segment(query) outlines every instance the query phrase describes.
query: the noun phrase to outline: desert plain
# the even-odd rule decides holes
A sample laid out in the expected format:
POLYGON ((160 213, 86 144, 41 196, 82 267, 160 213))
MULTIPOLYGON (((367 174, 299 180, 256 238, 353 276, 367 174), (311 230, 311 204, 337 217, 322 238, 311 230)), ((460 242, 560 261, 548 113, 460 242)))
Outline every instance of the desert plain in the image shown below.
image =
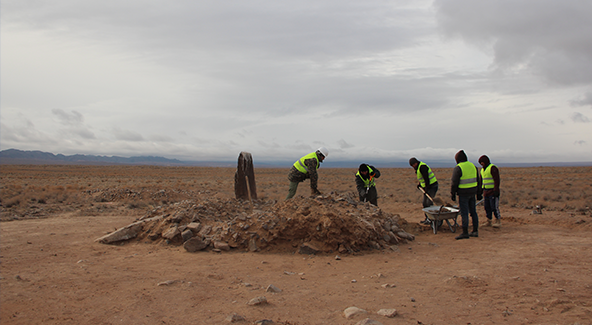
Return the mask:
MULTIPOLYGON (((379 209, 386 215, 398 216, 401 225, 415 240, 403 240, 397 244, 348 252, 323 252, 316 254, 302 254, 290 246, 270 247, 256 251, 235 248, 227 251, 211 249, 190 253, 180 245, 144 238, 108 245, 97 242, 98 238, 141 219, 153 211, 187 202, 205 202, 209 200, 249 206, 234 199, 234 168, 129 166, 28 165, 1 165, 0 173, 0 324, 231 324, 469 324, 592 324, 592 167, 546 167, 506 168, 500 164, 502 228, 480 227, 478 239, 454 240, 455 234, 445 224, 436 234, 427 226, 422 225, 421 197, 412 168, 380 168, 382 175, 377 181, 379 209), (349 306, 365 310, 346 319, 344 312, 349 306), (397 310, 393 318, 379 315, 380 310, 397 310), (264 296, 267 303, 253 305, 248 302, 264 296)), ((288 189, 287 168, 255 168, 257 199, 253 204, 282 205, 288 189)), ((355 192, 354 168, 319 168, 319 188, 325 199, 355 192)), ((440 187, 436 196, 449 203, 450 169, 434 168, 440 187)), ((298 188, 298 202, 308 202, 309 184, 307 180, 298 188)), ((482 205, 477 209, 481 223, 486 219, 482 205)))

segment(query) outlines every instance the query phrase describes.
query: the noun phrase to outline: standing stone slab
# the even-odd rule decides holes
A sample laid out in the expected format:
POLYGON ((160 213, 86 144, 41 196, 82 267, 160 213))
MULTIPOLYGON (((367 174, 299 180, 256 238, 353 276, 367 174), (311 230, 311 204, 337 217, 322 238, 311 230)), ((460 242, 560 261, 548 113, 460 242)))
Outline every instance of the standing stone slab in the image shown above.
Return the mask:
POLYGON ((253 162, 252 158, 251 153, 245 152, 241 152, 239 156, 238 161, 237 170, 235 174, 235 195, 236 199, 249 200, 249 189, 250 191, 250 198, 256 201, 257 197, 257 193, 254 173, 253 162))

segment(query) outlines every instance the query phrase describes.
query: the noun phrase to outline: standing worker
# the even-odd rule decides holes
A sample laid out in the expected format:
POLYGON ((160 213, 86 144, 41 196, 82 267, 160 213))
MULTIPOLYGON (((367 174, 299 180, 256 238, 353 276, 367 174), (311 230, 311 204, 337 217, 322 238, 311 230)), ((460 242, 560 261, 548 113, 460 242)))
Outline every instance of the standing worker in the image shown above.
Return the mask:
MULTIPOLYGON (((433 200, 438 190, 438 182, 433 172, 429 166, 423 162, 420 161, 413 157, 409 161, 409 165, 414 168, 419 183, 418 183, 417 187, 423 189, 424 192, 422 204, 424 208, 431 206, 434 204, 429 198, 430 196, 433 200)), ((430 224, 431 223, 427 215, 424 213, 426 219, 420 223, 426 224, 430 224)))
POLYGON ((380 177, 380 171, 373 166, 363 163, 359 167, 359 169, 355 176, 356 187, 359 195, 360 201, 366 202, 367 201, 376 206, 377 206, 377 197, 378 197, 376 188, 375 179, 380 177))
POLYGON ((478 237, 478 217, 476 209, 476 196, 479 201, 482 197, 482 185, 477 168, 473 163, 469 162, 464 150, 461 150, 455 154, 455 159, 457 164, 453 170, 451 182, 451 197, 452 201, 456 201, 456 196, 458 193, 459 201, 459 207, 462 220, 462 225, 463 233, 457 236, 456 239, 465 239, 471 237, 478 237), (473 230, 470 234, 468 233, 469 217, 469 213, 472 220, 473 230))
POLYGON ((288 196, 287 194, 286 200, 291 199, 296 194, 299 183, 307 179, 310 179, 311 193, 312 196, 317 196, 322 194, 317 188, 318 176, 317 170, 322 162, 328 155, 328 150, 324 147, 319 147, 316 151, 304 156, 295 162, 291 168, 288 177, 290 183, 288 196))
POLYGON ((482 189, 483 187, 484 206, 487 220, 484 226, 492 226, 492 215, 496 217, 492 227, 499 228, 501 225, 501 217, 499 209, 500 185, 500 176, 498 167, 491 163, 489 157, 483 154, 478 161, 483 168, 481 169, 482 189))

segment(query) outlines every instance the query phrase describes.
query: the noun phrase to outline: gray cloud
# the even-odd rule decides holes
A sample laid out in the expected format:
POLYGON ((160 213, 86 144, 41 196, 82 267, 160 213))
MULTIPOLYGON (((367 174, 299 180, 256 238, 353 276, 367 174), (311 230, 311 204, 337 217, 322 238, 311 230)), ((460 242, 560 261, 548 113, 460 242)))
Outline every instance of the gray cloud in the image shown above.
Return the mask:
POLYGON ((572 121, 573 121, 577 123, 588 123, 591 121, 586 116, 578 112, 574 112, 571 117, 572 121))
POLYGON ((590 84, 592 80, 592 33, 592 21, 589 16, 592 11, 592 3, 584 1, 570 1, 538 0, 519 1, 505 0, 487 2, 464 0, 437 0, 435 3, 438 21, 444 33, 452 37, 458 37, 485 50, 491 50, 494 56, 494 64, 497 68, 509 71, 528 69, 543 76, 549 81, 564 85, 581 84, 590 84))

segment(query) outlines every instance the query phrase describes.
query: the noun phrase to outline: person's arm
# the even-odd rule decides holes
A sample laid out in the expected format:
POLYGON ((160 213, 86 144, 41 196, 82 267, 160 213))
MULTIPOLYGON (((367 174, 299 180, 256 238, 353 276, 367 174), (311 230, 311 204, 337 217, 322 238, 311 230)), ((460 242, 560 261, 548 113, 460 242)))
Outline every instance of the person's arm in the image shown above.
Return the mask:
POLYGON ((360 197, 364 197, 366 193, 366 188, 364 183, 362 179, 357 175, 355 176, 356 188, 360 197))
POLYGON ((373 171, 374 175, 372 176, 375 178, 379 178, 381 174, 379 170, 373 166, 370 166, 370 167, 373 171))
POLYGON ((477 200, 481 200, 483 197, 483 185, 482 187, 483 181, 481 175, 478 168, 476 167, 475 166, 476 171, 477 181, 477 200))
POLYGON ((499 196, 500 194, 500 179, 499 170, 496 166, 492 166, 491 171, 492 176, 494 181, 494 185, 493 194, 495 196, 499 196))
POLYGON ((459 166, 456 166, 453 170, 451 181, 451 198, 454 202, 456 199, 456 195, 460 182, 460 178, 462 175, 462 171, 459 166))
POLYGON ((317 188, 318 184, 317 162, 317 160, 313 158, 304 161, 304 163, 307 167, 310 180, 311 192, 314 195, 320 195, 320 193, 317 188))
POLYGON ((423 164, 420 168, 420 172, 424 180, 425 184, 425 189, 426 191, 429 187, 430 178, 429 177, 429 171, 428 166, 424 165, 423 164))

